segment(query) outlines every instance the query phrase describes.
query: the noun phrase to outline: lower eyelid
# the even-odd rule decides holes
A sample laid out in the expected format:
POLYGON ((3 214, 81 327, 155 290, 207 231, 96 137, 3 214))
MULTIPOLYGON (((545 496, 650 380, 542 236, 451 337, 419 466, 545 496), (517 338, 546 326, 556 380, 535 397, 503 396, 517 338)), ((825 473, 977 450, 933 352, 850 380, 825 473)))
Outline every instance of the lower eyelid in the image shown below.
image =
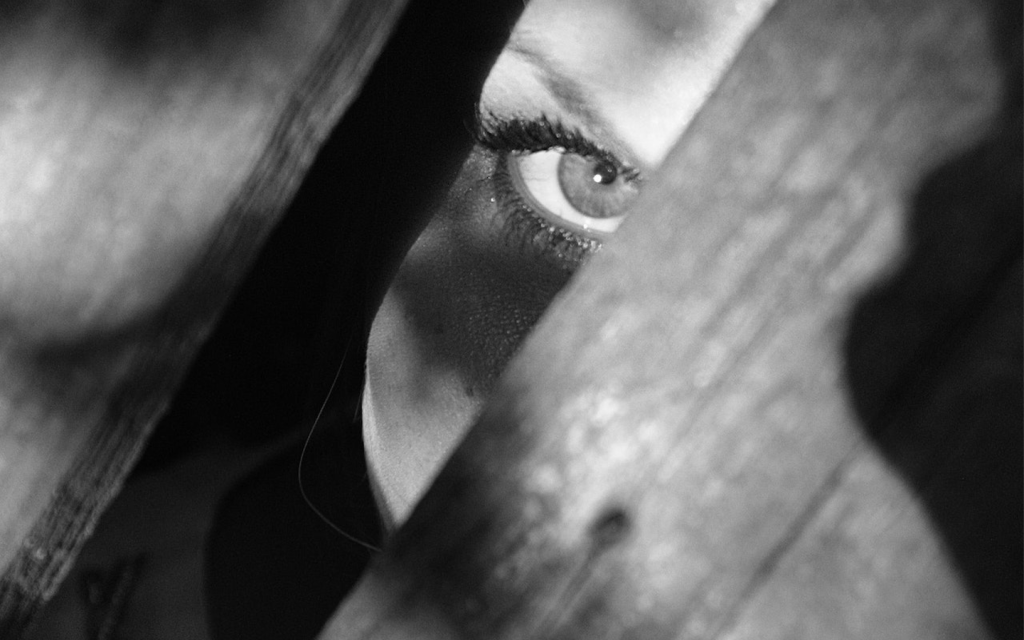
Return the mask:
POLYGON ((513 184, 508 165, 509 153, 488 151, 494 155, 491 176, 495 214, 501 218, 500 228, 505 242, 517 249, 548 261, 564 270, 573 271, 588 257, 600 248, 601 242, 595 239, 587 238, 552 223, 533 210, 521 197, 513 184))

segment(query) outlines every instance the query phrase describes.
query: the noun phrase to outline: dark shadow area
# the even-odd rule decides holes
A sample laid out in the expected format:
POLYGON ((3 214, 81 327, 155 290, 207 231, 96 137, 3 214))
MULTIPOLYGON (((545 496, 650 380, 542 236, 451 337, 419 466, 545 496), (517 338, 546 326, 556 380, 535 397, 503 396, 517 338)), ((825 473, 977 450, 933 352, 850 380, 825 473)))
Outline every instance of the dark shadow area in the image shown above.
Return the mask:
POLYGON ((370 558, 372 550, 338 532, 334 527, 368 545, 379 544, 373 500, 367 485, 361 451, 354 447, 333 450, 335 466, 340 458, 345 466, 340 483, 331 487, 336 512, 330 525, 309 508, 296 489, 296 473, 302 448, 296 447, 269 461, 233 488, 222 500, 206 548, 206 586, 211 637, 221 639, 275 640, 279 639, 310 640, 317 637, 324 624, 360 576, 370 558))
POLYGON ((516 3, 412 2, 358 97, 320 152, 306 179, 190 370, 169 411, 156 430, 134 474, 155 472, 216 440, 249 447, 308 434, 322 406, 325 412, 310 436, 301 470, 303 488, 330 525, 307 505, 298 487, 300 447, 296 447, 256 469, 221 501, 207 551, 208 612, 213 638, 313 638, 358 577, 371 553, 331 527, 371 544, 379 542, 379 522, 367 481, 358 413, 368 324, 398 263, 427 220, 433 199, 445 191, 473 141, 471 123, 480 86, 522 7, 516 3))
POLYGON ((908 224, 909 253, 897 273, 865 295, 854 310, 845 347, 848 380, 855 405, 870 438, 916 492, 942 538, 983 618, 998 637, 1019 639, 1022 635, 1022 542, 1024 538, 1022 476, 1024 418, 1022 414, 1022 208, 1021 48, 1019 8, 1000 7, 994 12, 995 44, 1005 69, 1005 106, 991 133, 975 147, 942 163, 922 181, 910 208, 908 224))
POLYGON ((159 466, 162 460, 218 424, 226 426, 233 438, 253 443, 266 441, 299 423, 308 426, 326 395, 342 360, 357 373, 343 376, 336 396, 347 398, 360 389, 365 331, 399 261, 426 222, 432 200, 446 189, 473 140, 469 124, 483 78, 516 18, 518 8, 507 2, 476 9, 466 2, 428 3, 413 3, 357 99, 319 153, 295 199, 269 239, 193 366, 164 422, 184 427, 159 430, 141 467, 159 466))

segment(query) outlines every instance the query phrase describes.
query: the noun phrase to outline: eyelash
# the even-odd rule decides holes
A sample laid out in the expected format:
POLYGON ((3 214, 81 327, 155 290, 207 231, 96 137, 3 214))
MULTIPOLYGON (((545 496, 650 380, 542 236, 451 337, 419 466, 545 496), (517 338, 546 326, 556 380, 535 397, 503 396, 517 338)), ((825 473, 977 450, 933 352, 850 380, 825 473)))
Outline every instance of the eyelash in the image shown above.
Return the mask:
POLYGON ((585 237, 551 222, 536 212, 521 196, 512 181, 508 166, 509 158, 515 154, 530 153, 558 148, 570 153, 607 162, 618 169, 628 179, 639 179, 639 172, 627 166, 611 153, 592 142, 575 129, 569 129, 545 116, 530 120, 521 118, 503 119, 488 113, 478 120, 475 133, 478 144, 495 154, 491 181, 494 191, 494 199, 504 219, 503 230, 507 241, 521 250, 534 250, 544 257, 552 258, 556 264, 572 272, 590 255, 600 249, 602 241, 585 237))

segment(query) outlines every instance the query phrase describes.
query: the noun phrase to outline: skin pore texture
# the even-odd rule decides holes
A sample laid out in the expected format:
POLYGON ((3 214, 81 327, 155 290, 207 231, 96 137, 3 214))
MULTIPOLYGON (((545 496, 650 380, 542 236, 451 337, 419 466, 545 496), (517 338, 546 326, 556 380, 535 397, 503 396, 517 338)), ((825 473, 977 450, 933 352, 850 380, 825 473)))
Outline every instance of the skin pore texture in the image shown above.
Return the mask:
MULTIPOLYGON (((509 358, 574 271, 606 236, 577 229, 552 215, 534 216, 551 198, 522 193, 547 177, 525 168, 518 183, 509 167, 545 147, 575 155, 600 168, 570 140, 583 139, 613 159, 621 177, 609 188, 642 187, 695 115, 748 34, 767 8, 768 0, 746 0, 729 4, 709 1, 534 0, 527 7, 484 84, 479 107, 485 129, 503 131, 496 144, 485 135, 465 161, 456 180, 401 265, 372 324, 369 338, 363 406, 363 429, 369 472, 387 526, 403 521, 470 426, 509 358)), ((552 171, 552 184, 563 183, 552 171)))

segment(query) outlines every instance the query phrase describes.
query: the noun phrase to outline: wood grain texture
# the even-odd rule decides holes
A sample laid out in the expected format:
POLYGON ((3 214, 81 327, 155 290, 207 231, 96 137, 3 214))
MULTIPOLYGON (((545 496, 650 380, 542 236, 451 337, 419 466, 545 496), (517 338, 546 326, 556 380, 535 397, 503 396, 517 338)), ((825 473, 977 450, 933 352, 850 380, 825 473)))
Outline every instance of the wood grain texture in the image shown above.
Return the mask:
POLYGON ((0 319, 0 637, 14 638, 59 582, 106 503, 112 498, 220 309, 294 191, 320 145, 355 95, 403 6, 404 2, 223 2, 26 2, 5 4, 0 15, 0 319))
POLYGON ((893 2, 783 0, 773 9, 612 242, 580 273, 532 334, 474 428, 388 549, 325 631, 323 638, 982 638, 1019 631, 1019 516, 987 541, 976 536, 1003 509, 1019 515, 1019 366, 1020 106, 1013 98, 1020 62, 1006 64, 993 46, 998 18, 984 5, 956 0, 893 2), (980 512, 956 492, 980 486, 960 478, 980 478, 990 518, 977 525, 949 527, 958 510, 968 519, 980 512), (960 156, 985 183, 935 190, 960 156), (1009 592, 991 602, 977 587, 989 577, 1009 592), (953 464, 962 442, 973 442, 972 454, 953 464), (961 403, 980 387, 996 391, 961 403))

